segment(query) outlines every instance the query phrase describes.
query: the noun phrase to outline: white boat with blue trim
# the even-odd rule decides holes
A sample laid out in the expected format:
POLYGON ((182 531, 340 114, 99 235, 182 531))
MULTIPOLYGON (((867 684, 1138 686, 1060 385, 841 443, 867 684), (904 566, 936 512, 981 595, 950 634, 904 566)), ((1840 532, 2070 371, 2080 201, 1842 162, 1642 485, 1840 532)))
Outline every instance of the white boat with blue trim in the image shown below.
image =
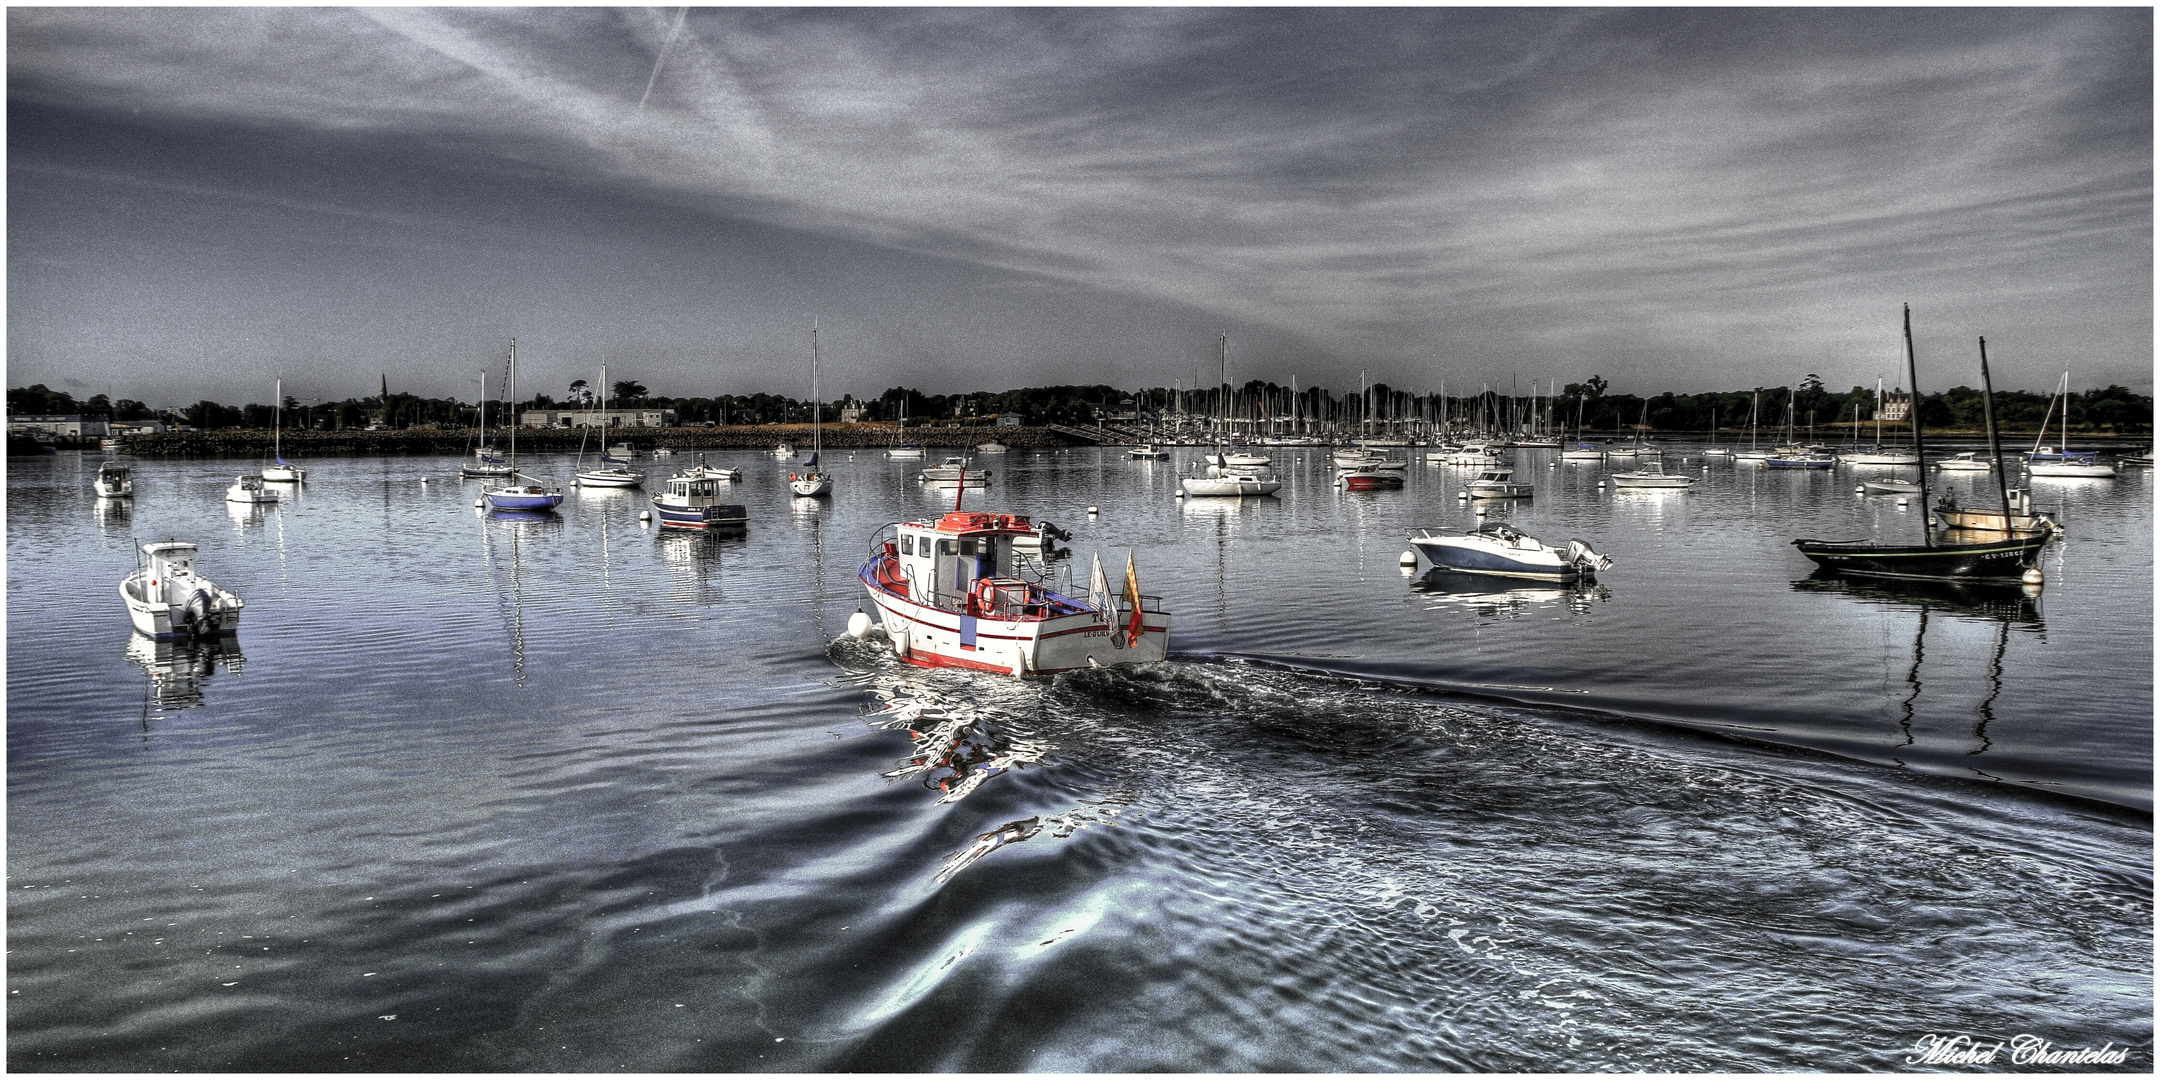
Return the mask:
POLYGON ((1411 545, 1437 569, 1476 574, 1561 581, 1594 578, 1596 573, 1611 568, 1611 560, 1593 550, 1585 540, 1572 539, 1564 549, 1551 547, 1504 522, 1489 521, 1463 534, 1444 533, 1425 528, 1408 538, 1411 545))

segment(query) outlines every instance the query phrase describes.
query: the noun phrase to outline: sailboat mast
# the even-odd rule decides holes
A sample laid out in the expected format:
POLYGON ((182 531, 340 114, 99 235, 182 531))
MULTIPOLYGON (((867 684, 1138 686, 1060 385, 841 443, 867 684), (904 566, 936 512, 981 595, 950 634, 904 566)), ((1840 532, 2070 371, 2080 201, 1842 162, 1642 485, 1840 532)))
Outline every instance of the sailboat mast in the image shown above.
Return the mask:
POLYGON ((1927 471, 1920 413, 1921 396, 1918 389, 1916 359, 1910 325, 1910 311, 1908 303, 1904 308, 1904 333, 1908 363, 1908 373, 1912 397, 1910 412, 1917 460, 1919 490, 1924 546, 1933 547, 1932 530, 1928 515, 1927 471))
POLYGON ((281 452, 281 413, 283 396, 282 391, 282 380, 278 379, 275 383, 273 450, 273 457, 282 463, 281 452))
POLYGON ((1983 383, 1983 409, 1988 432, 1991 457, 1996 478, 2003 516, 2003 528, 2006 536, 2013 535, 2013 522, 1998 437, 1992 407, 1992 386, 1985 349, 1985 336, 1979 338, 1979 345, 1983 383))
POLYGON ((516 434, 517 428, 515 408, 516 399, 517 353, 517 342, 512 338, 509 362, 509 389, 510 407, 514 421, 511 427, 509 453, 513 486, 517 477, 516 456, 516 434))
POLYGON ((814 323, 813 333, 813 458, 818 459, 821 454, 821 394, 819 366, 818 331, 814 323))

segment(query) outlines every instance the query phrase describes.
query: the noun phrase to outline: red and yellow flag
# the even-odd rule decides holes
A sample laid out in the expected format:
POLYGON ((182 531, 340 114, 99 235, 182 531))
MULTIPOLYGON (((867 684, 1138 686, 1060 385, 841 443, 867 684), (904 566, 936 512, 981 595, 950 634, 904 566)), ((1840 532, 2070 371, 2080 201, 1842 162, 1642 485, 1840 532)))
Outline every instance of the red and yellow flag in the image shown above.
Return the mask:
POLYGON ((1141 592, 1137 581, 1136 568, 1132 551, 1128 548, 1128 562, 1126 570, 1125 599, 1130 608, 1127 626, 1127 645, 1130 646, 1139 640, 1143 630, 1141 592))

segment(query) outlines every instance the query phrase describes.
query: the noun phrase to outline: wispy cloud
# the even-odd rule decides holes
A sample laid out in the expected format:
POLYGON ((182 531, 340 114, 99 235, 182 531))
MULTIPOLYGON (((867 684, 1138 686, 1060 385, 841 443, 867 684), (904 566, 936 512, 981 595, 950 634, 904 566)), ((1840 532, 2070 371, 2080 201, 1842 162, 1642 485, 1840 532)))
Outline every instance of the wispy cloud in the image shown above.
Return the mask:
MULTIPOLYGON (((936 277, 973 296, 1038 294, 983 283, 1059 282, 1101 304, 1154 312, 1141 326, 1230 321, 1267 340, 1256 365, 1318 377, 1365 365, 1400 383, 1591 371, 1665 386, 1775 382, 1846 363, 1871 375, 1901 300, 1923 304, 1944 330, 2030 340, 2034 383, 2054 357, 2151 385, 2151 16, 2149 10, 1522 10, 372 9, 11 9, 10 96, 19 103, 442 146, 441 169, 471 168, 457 147, 485 144, 491 169, 521 162, 563 198, 679 208, 689 229, 731 220, 828 238, 831 258, 861 264, 868 248, 907 256, 907 283, 865 282, 844 263, 784 270, 826 283, 939 297, 936 277)), ((1022 382, 1008 350, 986 348, 943 369, 961 383, 1022 382)), ((1096 354, 1134 353, 1131 324, 1097 328, 1096 354)), ((1043 316, 1033 302, 997 314, 1008 341, 1043 316)), ((685 288, 684 302, 729 303, 685 288)), ((1134 382, 1147 364, 1104 376, 1134 382)))

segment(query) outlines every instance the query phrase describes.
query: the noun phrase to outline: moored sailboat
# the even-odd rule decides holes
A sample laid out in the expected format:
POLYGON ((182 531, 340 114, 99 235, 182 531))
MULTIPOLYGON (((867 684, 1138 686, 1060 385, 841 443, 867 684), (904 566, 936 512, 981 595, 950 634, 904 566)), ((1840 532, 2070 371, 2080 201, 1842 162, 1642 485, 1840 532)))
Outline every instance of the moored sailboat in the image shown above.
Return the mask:
MULTIPOLYGON (((516 441, 518 426, 514 414, 509 425, 510 432, 507 479, 511 482, 502 487, 484 490, 483 499, 491 510, 502 511, 542 512, 551 513, 559 507, 564 497, 560 488, 549 488, 528 477, 523 477, 529 482, 522 484, 516 483, 523 475, 517 471, 516 441)), ((512 338, 509 362, 509 388, 510 408, 514 410, 516 401, 517 343, 512 338)))
MULTIPOLYGON (((1966 579, 2021 578, 2032 565, 2046 537, 2015 532, 1950 534, 1944 543, 1937 543, 1929 515, 1921 514, 1922 543, 1918 545, 1881 544, 1869 540, 1827 541, 1802 538, 1791 541, 1805 556, 1827 570, 1870 576, 1966 579)), ((1918 485, 1923 507, 1926 503, 1925 443, 1920 418, 1916 360, 1908 305, 1904 310, 1904 332, 1909 378, 1915 407, 1909 410, 1919 475, 1918 485)), ((1999 458, 1999 446, 1992 410, 1992 391, 1988 376, 1983 338, 1981 344, 1984 413, 1992 452, 1999 458)), ((2003 496, 2004 520, 2012 519, 2006 489, 2003 496)), ((2002 483, 2001 470, 1996 470, 1998 485, 2002 483)))
POLYGON ((820 464, 822 446, 821 435, 822 398, 819 377, 818 330, 814 324, 812 336, 813 353, 812 376, 813 404, 813 452, 807 464, 807 471, 800 474, 790 473, 790 490, 796 497, 819 497, 829 494, 833 487, 833 481, 829 473, 821 471, 820 464))

